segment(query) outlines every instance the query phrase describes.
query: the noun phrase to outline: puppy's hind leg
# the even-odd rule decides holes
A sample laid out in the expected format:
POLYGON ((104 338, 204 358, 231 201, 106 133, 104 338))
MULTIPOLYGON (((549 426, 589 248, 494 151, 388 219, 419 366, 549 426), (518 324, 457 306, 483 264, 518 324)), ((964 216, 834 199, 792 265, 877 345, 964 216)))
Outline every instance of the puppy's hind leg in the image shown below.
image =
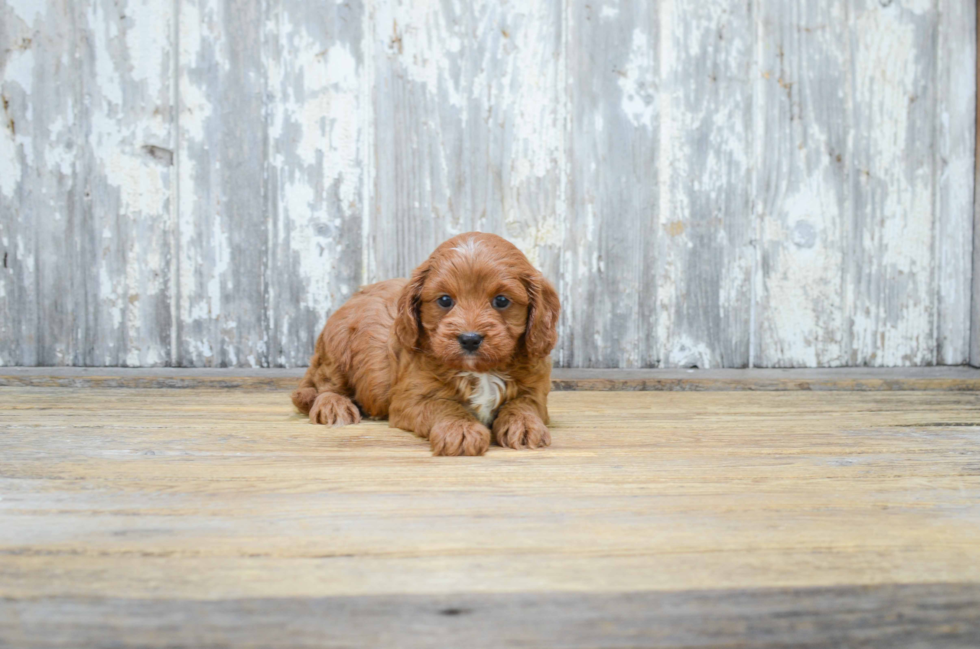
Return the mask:
POLYGON ((309 414, 317 395, 317 389, 313 386, 307 385, 303 384, 291 394, 291 399, 295 407, 304 414, 309 414))
POLYGON ((340 386, 341 382, 335 376, 336 368, 316 363, 318 357, 314 356, 314 362, 304 377, 298 389, 292 393, 291 398, 297 409, 309 416, 311 423, 333 426, 342 426, 359 423, 361 419, 359 408, 349 397, 344 394, 340 386))

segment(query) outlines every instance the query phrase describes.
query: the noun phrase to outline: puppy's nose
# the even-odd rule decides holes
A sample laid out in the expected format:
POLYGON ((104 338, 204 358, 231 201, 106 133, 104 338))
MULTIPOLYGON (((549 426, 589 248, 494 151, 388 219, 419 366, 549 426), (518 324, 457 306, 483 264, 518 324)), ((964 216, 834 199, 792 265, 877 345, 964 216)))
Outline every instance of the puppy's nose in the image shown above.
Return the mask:
POLYGON ((466 332, 458 336, 458 341, 463 350, 467 352, 474 352, 479 348, 483 341, 483 337, 481 334, 473 332, 466 332))

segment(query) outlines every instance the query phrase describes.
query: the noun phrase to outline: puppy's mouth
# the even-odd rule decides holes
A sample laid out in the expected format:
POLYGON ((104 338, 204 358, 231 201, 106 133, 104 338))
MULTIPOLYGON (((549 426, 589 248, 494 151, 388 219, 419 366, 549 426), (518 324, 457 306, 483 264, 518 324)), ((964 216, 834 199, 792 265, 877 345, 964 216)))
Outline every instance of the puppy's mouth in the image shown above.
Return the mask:
POLYGON ((461 350, 458 353, 460 362, 465 365, 475 365, 486 361, 484 355, 478 350, 461 350))
POLYGON ((488 356, 481 350, 470 351, 461 349, 458 354, 457 361, 463 370, 470 371, 484 372, 493 369, 497 364, 496 360, 488 356))

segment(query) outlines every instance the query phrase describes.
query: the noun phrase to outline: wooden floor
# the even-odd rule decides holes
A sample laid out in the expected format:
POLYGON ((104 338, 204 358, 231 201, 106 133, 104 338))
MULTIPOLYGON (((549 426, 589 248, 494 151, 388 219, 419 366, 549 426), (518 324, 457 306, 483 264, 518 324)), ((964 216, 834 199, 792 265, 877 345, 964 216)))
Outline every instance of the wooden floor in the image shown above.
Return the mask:
POLYGON ((553 447, 522 452, 495 447, 483 458, 432 458, 425 443, 378 421, 341 429, 312 426, 292 411, 287 394, 269 391, 2 387, 0 391, 0 647, 439 646, 767 646, 980 647, 980 392, 557 392, 551 396, 553 447))

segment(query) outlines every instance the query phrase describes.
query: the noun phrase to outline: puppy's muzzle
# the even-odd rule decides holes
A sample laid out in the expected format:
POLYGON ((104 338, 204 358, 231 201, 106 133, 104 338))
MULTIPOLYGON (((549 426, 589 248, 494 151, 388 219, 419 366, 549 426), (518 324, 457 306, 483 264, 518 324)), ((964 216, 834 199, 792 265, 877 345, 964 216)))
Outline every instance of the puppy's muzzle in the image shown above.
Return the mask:
POLYGON ((471 354, 475 353, 479 349, 484 339, 484 338, 481 334, 473 332, 467 332, 459 335, 458 337, 458 341, 461 347, 466 353, 471 354))

